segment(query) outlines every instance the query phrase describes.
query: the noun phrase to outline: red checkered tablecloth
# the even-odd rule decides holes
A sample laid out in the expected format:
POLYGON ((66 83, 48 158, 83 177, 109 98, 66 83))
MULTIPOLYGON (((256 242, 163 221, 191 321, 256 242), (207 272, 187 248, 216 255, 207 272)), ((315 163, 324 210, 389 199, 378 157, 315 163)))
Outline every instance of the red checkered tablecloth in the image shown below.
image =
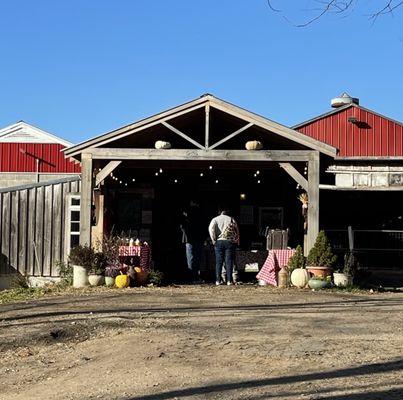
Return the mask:
POLYGON ((267 258, 263 266, 259 272, 256 277, 259 280, 271 285, 276 286, 278 285, 277 278, 277 273, 282 267, 287 265, 290 258, 296 251, 293 249, 285 249, 283 250, 270 250, 267 258))
POLYGON ((140 258, 140 267, 146 270, 150 270, 151 264, 151 248, 148 244, 129 246, 119 246, 119 257, 132 257, 136 256, 140 258))

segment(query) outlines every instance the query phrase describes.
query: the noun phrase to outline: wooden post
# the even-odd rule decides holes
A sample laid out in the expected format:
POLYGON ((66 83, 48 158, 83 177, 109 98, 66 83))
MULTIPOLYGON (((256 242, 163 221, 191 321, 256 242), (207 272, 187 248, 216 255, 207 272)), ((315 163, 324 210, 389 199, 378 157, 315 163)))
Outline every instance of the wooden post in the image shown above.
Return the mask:
POLYGON ((210 106, 208 102, 205 107, 205 149, 208 149, 209 147, 209 137, 210 111, 210 106))
POLYGON ((314 245, 317 236, 319 232, 319 189, 320 167, 320 158, 319 152, 311 153, 308 163, 308 221, 307 244, 305 251, 306 255, 314 245))
POLYGON ((92 194, 92 158, 91 154, 83 153, 81 161, 81 191, 80 214, 80 245, 91 245, 91 216, 92 194))

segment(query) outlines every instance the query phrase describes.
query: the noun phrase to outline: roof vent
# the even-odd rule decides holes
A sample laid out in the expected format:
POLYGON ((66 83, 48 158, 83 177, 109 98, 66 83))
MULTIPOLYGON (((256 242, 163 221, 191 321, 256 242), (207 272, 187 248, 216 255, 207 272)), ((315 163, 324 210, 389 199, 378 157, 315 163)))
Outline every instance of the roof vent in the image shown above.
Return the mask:
POLYGON ((351 97, 348 93, 344 92, 339 96, 331 100, 331 105, 333 108, 337 108, 345 105, 352 104, 359 104, 359 100, 360 99, 351 97))

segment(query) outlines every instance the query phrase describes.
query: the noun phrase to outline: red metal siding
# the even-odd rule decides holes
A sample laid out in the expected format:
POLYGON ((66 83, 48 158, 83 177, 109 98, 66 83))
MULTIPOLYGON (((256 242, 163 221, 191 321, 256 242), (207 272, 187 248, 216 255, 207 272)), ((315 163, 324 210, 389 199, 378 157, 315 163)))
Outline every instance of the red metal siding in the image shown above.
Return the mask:
POLYGON ((17 143, 0 143, 0 172, 36 172, 36 157, 40 158, 39 172, 44 173, 80 173, 80 165, 70 161, 64 157, 64 153, 59 151, 65 147, 60 144, 17 143))
POLYGON ((321 141, 329 144, 339 149, 339 156, 344 157, 390 157, 403 156, 403 125, 358 106, 353 106, 309 123, 296 129, 309 136, 321 141), (348 122, 348 117, 355 116, 359 122, 355 124, 348 122))

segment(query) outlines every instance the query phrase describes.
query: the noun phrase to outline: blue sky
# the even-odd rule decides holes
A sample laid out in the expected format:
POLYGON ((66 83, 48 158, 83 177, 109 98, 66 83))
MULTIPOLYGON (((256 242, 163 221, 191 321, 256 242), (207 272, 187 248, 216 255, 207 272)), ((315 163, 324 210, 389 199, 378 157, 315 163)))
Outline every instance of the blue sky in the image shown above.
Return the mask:
MULTIPOLYGON (((284 124, 292 125, 329 110, 329 100, 344 91, 360 98, 361 104, 399 120, 403 121, 403 6, 393 16, 383 16, 373 25, 365 15, 369 12, 364 6, 345 19, 329 16, 306 28, 297 28, 269 10, 266 0, 243 1, 217 0, 96 0, 0 0, 0 128, 21 119, 75 142, 97 135, 187 101, 208 92, 284 124)), ((304 20, 312 14, 292 10, 290 6, 297 3, 302 10, 311 7, 312 1, 291 1, 280 1, 289 17, 296 22, 304 20)))

